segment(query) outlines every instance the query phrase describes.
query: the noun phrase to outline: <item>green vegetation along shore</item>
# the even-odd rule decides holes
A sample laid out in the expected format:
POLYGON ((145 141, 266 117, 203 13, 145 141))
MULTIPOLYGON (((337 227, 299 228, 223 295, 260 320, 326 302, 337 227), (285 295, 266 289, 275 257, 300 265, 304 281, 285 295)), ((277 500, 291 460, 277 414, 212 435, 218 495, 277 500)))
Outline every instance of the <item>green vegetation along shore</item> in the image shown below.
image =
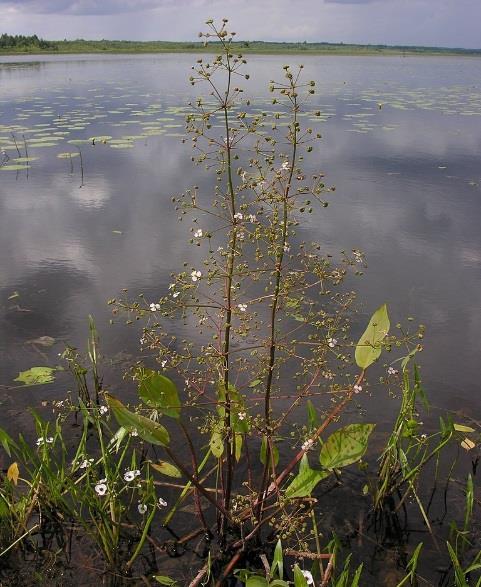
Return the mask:
MULTIPOLYGON (((219 43, 213 42, 206 46, 201 42, 131 41, 119 40, 88 40, 80 39, 74 40, 48 41, 41 39, 36 35, 30 36, 1 34, 0 39, 0 54, 77 53, 136 53, 217 52, 219 43)), ((415 46, 364 45, 339 43, 277 42, 251 41, 240 41, 232 44, 233 49, 242 53, 275 54, 328 54, 351 55, 452 55, 481 56, 481 49, 473 49, 415 46)))

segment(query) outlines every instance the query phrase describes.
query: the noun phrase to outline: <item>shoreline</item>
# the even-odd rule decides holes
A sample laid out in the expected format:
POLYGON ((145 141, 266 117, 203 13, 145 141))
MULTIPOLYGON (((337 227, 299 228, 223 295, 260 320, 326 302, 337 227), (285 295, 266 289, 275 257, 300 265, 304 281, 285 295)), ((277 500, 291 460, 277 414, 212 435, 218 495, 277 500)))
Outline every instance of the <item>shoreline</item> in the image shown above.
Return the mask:
MULTIPOLYGON (((401 57, 424 56, 461 57, 476 57, 481 58, 481 50, 421 48, 381 48, 358 46, 360 47, 334 45, 326 47, 271 47, 267 46, 236 47, 235 51, 247 55, 293 55, 316 56, 373 56, 388 57, 397 56, 401 57)), ((113 55, 160 54, 216 54, 219 48, 215 45, 201 46, 171 46, 167 45, 161 46, 131 47, 107 47, 89 46, 89 42, 76 47, 54 50, 0 50, 0 57, 7 56, 73 55, 90 54, 98 55, 105 54, 113 55)))

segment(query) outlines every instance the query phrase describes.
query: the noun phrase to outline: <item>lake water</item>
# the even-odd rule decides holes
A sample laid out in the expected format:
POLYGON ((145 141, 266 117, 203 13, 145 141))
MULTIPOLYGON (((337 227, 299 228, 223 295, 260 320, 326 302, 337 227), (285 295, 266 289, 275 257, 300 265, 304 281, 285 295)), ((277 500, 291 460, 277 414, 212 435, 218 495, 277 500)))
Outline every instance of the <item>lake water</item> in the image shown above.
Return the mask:
MULTIPOLYGON (((109 326, 112 311, 105 303, 126 288, 133 294, 143 291, 154 299, 164 293, 171 272, 192 255, 188 227, 177 223, 170 197, 195 184, 210 188, 206 174, 192 165, 190 147, 181 143, 185 115, 193 90, 187 79, 196 55, 0 57, 0 148, 6 161, 0 174, 0 384, 9 385, 19 371, 36 364, 54 363, 66 343, 84 348, 88 330, 86 316, 95 316, 105 353, 115 357, 121 352, 136 356, 139 338, 120 323, 109 326), (29 169, 7 169, 18 155, 12 132, 21 155, 25 156, 24 136, 31 161, 29 169), (79 159, 58 158, 58 154, 77 151, 81 147, 84 172, 82 188, 79 159), (30 342, 42 336, 54 337, 56 344, 49 348, 30 342), (113 137, 106 142, 87 140, 95 135, 113 137)), ((311 164, 326 173, 327 182, 337 187, 328 209, 311 217, 302 235, 323 242, 325 251, 336 255, 342 249, 361 249, 366 255, 369 269, 355 283, 361 303, 361 323, 380 303, 388 302, 393 324, 410 316, 427 326, 423 364, 424 379, 433 404, 480 414, 478 380, 481 340, 481 59, 444 57, 334 57, 310 56, 303 58, 306 80, 315 79, 318 91, 311 106, 322 111, 322 145, 311 164)), ((249 60, 250 81, 244 84, 256 109, 269 104, 268 81, 282 75, 282 64, 301 62, 298 56, 252 56, 249 60)), ((40 399, 38 391, 3 391, 3 419, 40 399)), ((58 392, 41 389, 41 397, 58 392)))
MULTIPOLYGON (((104 353, 122 365, 139 356, 139 331, 113 316, 107 302, 128 288, 131 298, 143 291, 149 301, 164 295, 172 272, 198 255, 190 243, 190 225, 178 222, 170 198, 197 183, 206 195, 212 188, 209 175, 192 165, 189 144, 182 144, 184 119, 193 90, 187 80, 194 55, 78 56, 0 57, 0 224, 0 386, 10 386, 18 373, 34 365, 55 364, 66 343, 84 349, 88 333, 87 315, 95 316, 104 353), (83 186, 79 157, 57 157, 63 153, 76 153, 83 152, 83 186), (13 160, 26 153, 34 159, 27 164, 13 160), (52 337, 53 346, 42 345, 40 337, 52 337)), ((388 302, 392 324, 412 316, 427 326, 422 370, 427 393, 437 407, 459 410, 481 420, 478 378, 481 342, 481 59, 426 57, 330 57, 304 56, 305 80, 315 79, 318 90, 311 107, 321 111, 322 142, 309 161, 312 170, 322 171, 336 190, 327 209, 311 215, 299 234, 302 239, 321 241, 325 252, 337 256, 341 250, 361 249, 369 262, 363 276, 348 282, 359 291, 360 326, 381 303, 388 302)), ((54 385, 22 390, 0 387, 1 425, 9 421, 26 430, 32 425, 25 407, 40 406, 43 399, 62 399, 72 382, 61 376, 54 385)), ((299 63, 300 56, 258 56, 249 58, 250 81, 244 84, 255 109, 269 108, 268 80, 281 77, 283 63, 299 63)), ((329 496, 324 497, 323 527, 350 533, 350 520, 357 519, 360 487, 341 489, 329 508, 329 496)), ((388 425, 398 404, 386 395, 366 403, 367 418, 388 425)), ((388 566, 381 555, 369 570, 378 579, 388 566)), ((440 557, 434 550, 425 567, 434 573, 440 557)), ((121 365, 112 379, 120 381, 121 365)))

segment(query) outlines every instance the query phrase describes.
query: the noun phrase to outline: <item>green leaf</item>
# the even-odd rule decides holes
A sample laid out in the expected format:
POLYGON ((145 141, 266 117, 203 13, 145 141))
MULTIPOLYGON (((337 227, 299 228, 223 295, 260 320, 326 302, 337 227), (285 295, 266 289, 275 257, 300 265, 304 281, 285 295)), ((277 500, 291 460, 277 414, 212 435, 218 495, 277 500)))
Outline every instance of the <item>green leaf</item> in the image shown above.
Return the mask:
POLYGON ((0 428, 0 442, 8 455, 9 456, 11 456, 10 445, 12 443, 12 439, 11 438, 4 430, 0 428))
POLYGON ((177 584, 177 581, 174 580, 167 576, 154 576, 153 578, 159 583, 166 586, 173 586, 177 584))
POLYGON ((0 170, 3 171, 18 171, 28 169, 29 169, 31 165, 18 163, 19 164, 9 164, 0 166, 0 170))
POLYGON ((475 429, 472 428, 464 425, 454 423, 453 425, 454 429, 455 430, 459 432, 470 433, 475 432, 475 429))
POLYGON ((311 400, 307 400, 307 404, 308 426, 309 430, 313 430, 317 428, 318 426, 318 421, 319 421, 316 409, 313 404, 311 400))
POLYGON ((224 444, 222 431, 223 429, 222 424, 219 422, 215 424, 211 437, 209 445, 213 455, 217 458, 220 458, 223 453, 224 449, 224 444))
POLYGON ((246 586, 247 587, 268 587, 268 583, 265 577, 259 576, 252 576, 247 579, 246 586))
POLYGON ((234 443, 235 445, 235 458, 238 463, 240 459, 242 454, 243 438, 242 434, 235 433, 234 443))
POLYGON ((151 467, 158 472, 166 476, 171 477, 178 478, 182 477, 182 474, 178 468, 172 464, 164 461, 160 461, 157 463, 151 463, 151 467))
POLYGON ((326 470, 321 471, 313 469, 309 466, 308 458, 306 454, 304 454, 301 460, 298 473, 286 490, 286 496, 289 498, 299 498, 309 496, 315 488, 319 482, 326 478, 330 475, 330 471, 326 470))
POLYGON ((367 450, 368 438, 375 426, 374 424, 351 424, 334 432, 322 446, 320 454, 320 462, 323 467, 330 470, 347 466, 361 459, 367 450))
POLYGON ((279 539, 277 543, 274 551, 273 560, 270 570, 270 575, 273 577, 277 575, 280 579, 283 579, 283 553, 281 540, 279 539))
POLYGON ((141 398, 147 405, 157 409, 165 415, 171 417, 176 418, 180 418, 180 402, 177 389, 174 383, 168 378, 156 371, 148 369, 140 369, 136 375, 140 380, 138 391, 141 398))
MULTIPOLYGON (((261 445, 260 458, 261 463, 264 465, 266 464, 267 450, 267 437, 263 436, 261 445)), ((279 453, 278 449, 272 441, 272 453, 275 467, 278 465, 279 459, 279 453)), ((270 456, 270 461, 272 458, 270 456)))
POLYGON ((130 432, 135 430, 141 438, 150 443, 163 446, 167 446, 170 441, 168 431, 160 424, 138 414, 134 413, 129 410, 116 398, 106 393, 105 395, 107 402, 120 426, 122 426, 130 432))
POLYGON ((33 367, 28 370, 20 372, 18 377, 14 380, 22 383, 25 385, 35 385, 51 383, 55 380, 55 375, 54 377, 55 370, 54 368, 46 367, 33 367))
POLYGON ((294 587, 308 587, 307 579, 304 576, 301 570, 297 564, 294 567, 294 587))
POLYGON ((374 361, 378 359, 381 353, 381 341, 385 338, 389 331, 390 325, 386 303, 374 312, 365 331, 361 337, 355 349, 355 359, 358 366, 363 369, 368 368, 374 361))

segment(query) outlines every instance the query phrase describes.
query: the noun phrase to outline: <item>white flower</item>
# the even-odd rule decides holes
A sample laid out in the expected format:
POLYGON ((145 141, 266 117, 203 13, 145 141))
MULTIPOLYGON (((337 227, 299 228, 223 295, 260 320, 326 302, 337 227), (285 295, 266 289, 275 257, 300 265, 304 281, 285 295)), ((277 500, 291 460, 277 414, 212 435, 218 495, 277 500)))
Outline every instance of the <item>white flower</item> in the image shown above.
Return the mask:
POLYGON ((362 387, 363 386, 355 384, 357 385, 354 385, 353 390, 355 394, 356 392, 356 394, 362 391, 362 387))
POLYGON ((427 439, 427 435, 426 434, 422 434, 421 436, 421 440, 423 441, 427 439))
POLYGON ((311 572, 306 570, 301 570, 301 571, 303 575, 306 580, 308 586, 310 585, 314 585, 314 580, 311 572))
POLYGON ((239 412, 238 415, 238 419, 242 421, 243 420, 245 419, 247 414, 245 413, 247 412, 239 412))
POLYGON ((327 341, 330 348, 334 348, 337 344, 337 339, 333 338, 328 338, 327 341))
POLYGON ((140 339, 140 344, 142 345, 146 343, 146 339, 143 337, 141 338, 140 339))
POLYGON ((161 307, 160 304, 156 303, 151 303, 150 306, 150 310, 154 312, 160 310, 161 307))
POLYGON ((95 485, 95 489, 96 493, 100 496, 104 496, 106 494, 107 490, 107 486, 105 482, 105 480, 101 480, 95 485))
POLYGON ((45 438, 41 437, 42 438, 38 438, 36 442, 37 446, 41 446, 45 444, 52 444, 54 441, 53 437, 49 437, 45 438))
POLYGON ((314 440, 312 439, 307 439, 302 445, 302 450, 305 451, 311 449, 314 444, 314 440))
POLYGON ((280 169, 282 171, 286 171, 290 170, 290 167, 288 162, 286 161, 284 161, 281 166, 280 169))
POLYGON ((164 368, 166 365, 167 364, 167 360, 163 360, 162 362, 161 360, 161 366, 164 368))
POLYGON ((90 459, 85 459, 79 464, 79 468, 82 469, 88 468, 93 463, 94 459, 92 458, 90 459))
POLYGON ((159 497, 158 499, 158 503, 159 507, 166 507, 168 505, 166 501, 163 498, 159 497))
POLYGON ((238 309, 242 312, 246 312, 247 308, 247 304, 246 304, 241 303, 237 305, 238 309))
POLYGON ((396 375, 398 374, 398 370, 397 370, 391 366, 387 369, 388 376, 389 375, 396 375))
POLYGON ((170 283, 168 287, 168 290, 170 290, 174 288, 175 288, 176 283, 175 285, 175 283, 170 283))
POLYGON ((101 407, 100 405, 99 411, 100 415, 103 415, 107 413, 109 409, 106 405, 102 405, 101 407))
POLYGON ((146 504, 139 503, 137 507, 138 510, 141 515, 145 514, 147 510, 148 509, 146 504))
POLYGON ((138 435, 138 433, 137 429, 133 428, 130 432, 130 436, 135 437, 139 436, 138 435))
POLYGON ((249 214, 248 217, 247 217, 250 222, 254 223, 258 220, 257 219, 255 214, 249 214))
POLYGON ((174 299, 178 297, 180 294, 180 292, 173 292, 172 296, 174 299))
POLYGON ((203 236, 203 232, 202 229, 199 229, 194 232, 194 237, 199 238, 200 238, 203 236))
POLYGON ((238 212, 234 214, 234 219, 241 220, 243 220, 243 214, 240 212, 238 212))
POLYGON ((290 251, 290 246, 287 244, 285 244, 283 250, 285 251, 283 252, 289 253, 290 251))
POLYGON ((129 482, 133 481, 136 477, 140 475, 140 470, 129 470, 131 471, 126 471, 124 475, 124 480, 127 482, 129 482))
POLYGON ((193 282, 194 282, 198 281, 201 277, 202 275, 201 271, 197 270, 193 270, 191 273, 191 278, 193 282))

